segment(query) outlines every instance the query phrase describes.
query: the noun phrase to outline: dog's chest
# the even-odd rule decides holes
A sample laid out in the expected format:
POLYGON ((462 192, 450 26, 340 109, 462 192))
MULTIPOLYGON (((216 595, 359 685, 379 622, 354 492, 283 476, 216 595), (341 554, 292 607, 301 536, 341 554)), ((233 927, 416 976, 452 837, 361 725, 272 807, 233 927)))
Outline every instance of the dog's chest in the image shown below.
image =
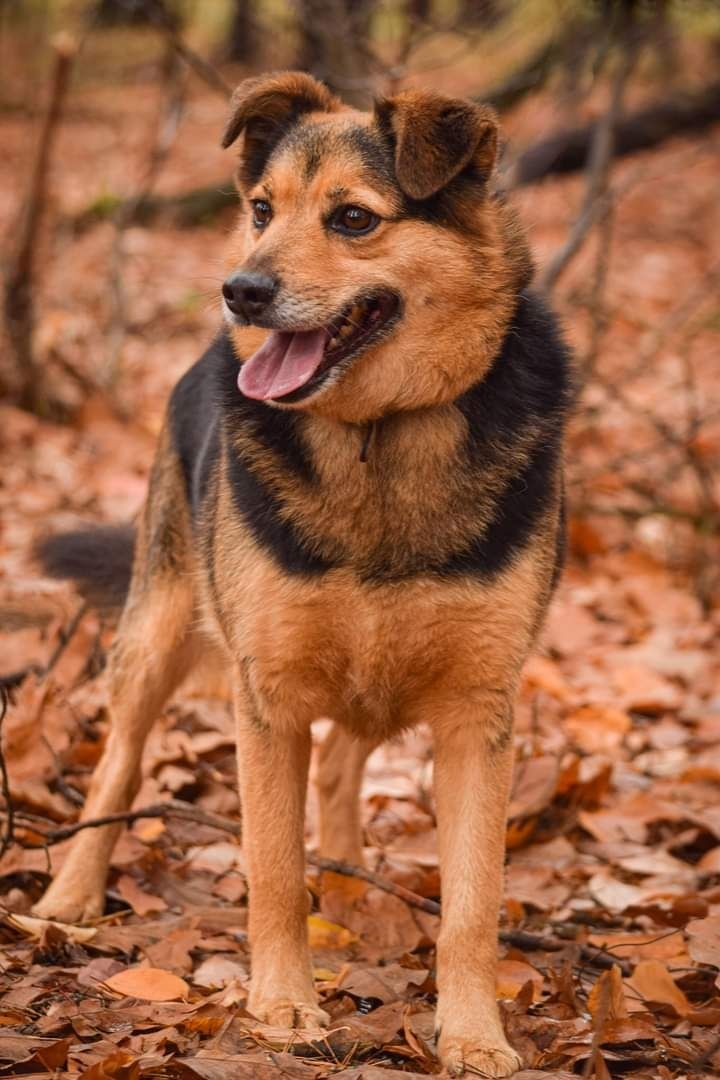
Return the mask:
POLYGON ((352 568, 361 579, 373 581, 408 580, 440 566, 457 551, 464 549, 483 528, 493 507, 482 472, 470 464, 465 446, 466 430, 464 420, 456 409, 449 407, 419 415, 389 417, 368 442, 367 460, 360 460, 359 432, 340 432, 311 426, 304 434, 311 452, 312 478, 284 493, 284 504, 299 533, 327 553, 329 564, 352 568))
POLYGON ((519 641, 525 612, 513 608, 499 583, 487 586, 478 583, 417 580, 392 585, 364 586, 350 572, 334 571, 313 580, 289 579, 269 559, 255 560, 244 577, 244 595, 233 617, 229 636, 232 654, 241 662, 259 713, 282 727, 329 716, 368 736, 386 737, 466 698, 474 684, 497 681, 508 664, 508 641, 519 641))

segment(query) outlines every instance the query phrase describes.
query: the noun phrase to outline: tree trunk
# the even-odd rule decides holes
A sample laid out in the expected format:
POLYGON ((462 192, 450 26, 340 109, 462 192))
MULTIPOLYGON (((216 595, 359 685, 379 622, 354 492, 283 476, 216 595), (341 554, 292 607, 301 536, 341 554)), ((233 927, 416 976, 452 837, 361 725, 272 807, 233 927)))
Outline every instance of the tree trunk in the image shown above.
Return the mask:
POLYGON ((226 56, 229 61, 247 64, 253 62, 257 56, 258 46, 258 38, 256 16, 256 4, 251 0, 234 0, 232 20, 227 41, 226 56))
POLYGON ((368 43, 374 0, 295 0, 300 38, 298 57, 298 66, 319 78, 351 104, 366 105, 371 95, 371 56, 368 43))

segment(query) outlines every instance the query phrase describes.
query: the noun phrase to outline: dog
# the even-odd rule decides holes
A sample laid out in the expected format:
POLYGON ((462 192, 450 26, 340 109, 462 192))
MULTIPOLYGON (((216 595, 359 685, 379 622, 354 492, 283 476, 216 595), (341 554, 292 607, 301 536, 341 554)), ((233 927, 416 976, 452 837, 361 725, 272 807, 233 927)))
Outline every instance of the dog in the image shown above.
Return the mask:
MULTIPOLYGON (((128 809, 138 787, 143 743, 168 696, 209 649, 220 650, 234 686, 252 968, 248 1009, 263 1022, 291 1028, 326 1024, 315 993, 307 939, 303 820, 313 721, 324 716, 335 722, 318 761, 322 854, 358 864, 362 858, 358 803, 364 760, 377 744, 420 722, 432 731, 442 890, 442 922, 437 945, 437 1053, 450 1074, 510 1075, 520 1064, 503 1031, 495 994, 497 932, 503 885, 504 833, 512 766, 513 705, 521 669, 537 635, 563 560, 562 443, 572 389, 571 361, 553 316, 530 288, 532 260, 519 222, 492 185, 499 129, 492 109, 424 90, 407 90, 376 102, 372 112, 353 111, 307 74, 289 72, 248 79, 234 93, 223 146, 242 140, 237 179, 241 205, 222 288, 224 320, 219 336, 173 390, 137 534, 54 537, 44 544, 45 565, 91 589, 93 576, 130 581, 109 664, 112 728, 82 815, 92 818, 128 809)), ((35 913, 73 923, 101 915, 109 857, 120 826, 82 831, 35 913)))

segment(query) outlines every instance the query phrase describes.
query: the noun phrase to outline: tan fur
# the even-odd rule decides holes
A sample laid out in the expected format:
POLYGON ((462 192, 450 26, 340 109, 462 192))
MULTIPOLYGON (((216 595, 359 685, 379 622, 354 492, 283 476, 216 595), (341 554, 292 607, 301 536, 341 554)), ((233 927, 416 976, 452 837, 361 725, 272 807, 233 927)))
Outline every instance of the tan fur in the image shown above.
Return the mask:
MULTIPOLYGON (((111 654, 108 674, 112 728, 100 762, 93 777, 80 820, 88 820, 128 810, 140 785, 142 750, 151 728, 166 701, 194 664, 202 645, 192 630, 193 594, 190 578, 182 575, 183 560, 188 558, 186 522, 178 511, 185 498, 177 463, 163 432, 139 535, 136 570, 111 654)), ((91 829, 78 833, 58 875, 34 910, 37 915, 74 923, 103 914, 106 878, 111 854, 122 825, 91 829)))
MULTIPOLYGON (((230 247, 229 264, 254 269, 272 268, 302 305, 298 318, 312 326, 328 321, 357 295, 359 289, 379 285, 398 288, 405 298, 404 334, 374 348, 338 382, 328 386, 301 407, 307 412, 358 425, 391 412, 439 405, 451 401, 481 377, 497 351, 509 321, 517 288, 527 280, 530 270, 529 250, 512 211, 496 199, 468 205, 463 232, 440 231, 419 220, 393 220, 399 209, 395 192, 370 185, 362 160, 348 151, 325 160, 313 178, 305 179, 297 151, 290 147, 274 162, 261 182, 245 189, 248 198, 271 198, 276 213, 268 228, 258 235, 247 213, 243 214, 230 247), (360 203, 387 220, 350 250, 323 227, 323 213, 338 203, 360 203)), ((370 125, 370 116, 346 108, 338 114, 334 109, 328 113, 312 113, 308 120, 329 133, 354 125, 370 125)), ((478 109, 476 123, 482 135, 481 150, 488 173, 492 170, 496 141, 492 111, 478 109)), ((256 327, 233 327, 239 354, 248 356, 265 337, 256 327)), ((405 115, 415 99, 402 96, 396 114, 405 115)))
MULTIPOLYGON (((245 194, 272 198, 276 218, 260 237, 242 213, 228 263, 258 270, 272 264, 313 326, 329 319, 363 287, 396 286, 405 301, 402 329, 304 404, 279 406, 301 412, 298 437, 313 466, 313 481, 301 479, 241 427, 230 441, 277 500, 285 516, 320 555, 343 566, 316 576, 291 575, 254 537, 235 506, 225 457, 214 465, 200 540, 192 531, 180 465, 168 435, 163 435, 141 529, 130 597, 118 632, 110 673, 113 729, 84 811, 85 818, 125 810, 137 791, 142 746, 155 714, 211 637, 223 649, 235 686, 238 758, 250 900, 249 925, 253 969, 249 1008, 260 1020, 287 1027, 314 1025, 327 1019, 316 1003, 306 932, 308 901, 304 880, 304 807, 313 720, 330 716, 336 723, 320 754, 319 782, 321 850, 330 857, 360 861, 362 854, 358 801, 364 762, 372 747, 412 725, 427 723, 433 736, 444 915, 438 947, 439 1056, 451 1072, 507 1076, 520 1064, 503 1033, 495 999, 496 932, 502 890, 503 836, 512 763, 512 711, 519 675, 549 600, 560 495, 559 474, 535 532, 517 557, 493 577, 413 574, 418 557, 441 562, 487 529, 495 499, 525 465, 541 430, 517 441, 505 457, 483 472, 460 464, 467 423, 451 402, 484 375, 506 331, 518 290, 529 274, 527 248, 508 209, 490 199, 468 206, 465 228, 439 230, 417 219, 392 220, 398 209, 391 186, 371 185, 362 161, 350 151, 326 156, 312 176, 305 176, 291 143, 245 194), (351 252, 322 226, 323 215, 338 199, 375 209, 386 221, 351 252), (367 465, 358 461, 367 421, 379 419, 367 465), (364 581, 381 564, 393 580, 364 581)), ((305 75, 246 82, 235 97, 226 144, 244 131, 244 161, 295 108, 328 135, 371 119, 344 107, 305 75)), ((497 129, 490 111, 458 105, 469 138, 466 156, 442 162, 428 142, 446 100, 413 92, 382 105, 399 138, 399 160, 413 148, 423 176, 404 161, 398 172, 417 193, 456 174, 473 155, 491 170, 497 129)), ((36 911, 72 921, 101 914, 107 867, 117 828, 81 832, 60 873, 36 911)), ((241 356, 258 348, 267 331, 236 327, 231 331, 241 356)))
POLYGON ((450 104, 445 96, 422 90, 408 90, 378 103, 378 107, 396 136, 395 169, 397 180, 404 191, 415 199, 426 199, 447 183, 474 159, 482 171, 489 175, 493 169, 497 148, 497 118, 492 109, 461 101, 450 104), (449 113, 459 131, 452 147, 444 142, 440 128, 447 122, 449 113))
POLYGON ((302 429, 320 482, 300 483, 276 462, 259 452, 247 435, 240 433, 235 443, 252 461, 259 475, 279 492, 294 520, 311 535, 323 554, 330 557, 343 549, 358 567, 369 567, 380 553, 391 569, 399 569, 420 550, 440 560, 487 528, 493 497, 526 462, 530 448, 519 441, 501 465, 480 478, 454 468, 458 452, 467 431, 464 421, 455 409, 444 407, 396 413, 383 419, 373 435, 373 452, 366 464, 359 460, 366 429, 311 416, 303 420, 302 429), (396 508, 392 518, 386 513, 389 503, 396 508), (324 496, 328 488, 333 491, 332 503, 324 496))
POLYGON ((318 773, 316 782, 319 804, 320 838, 320 849, 325 857, 361 866, 363 844, 359 802, 364 768, 367 758, 376 745, 374 741, 355 737, 343 725, 335 724, 320 746, 318 757, 318 773))

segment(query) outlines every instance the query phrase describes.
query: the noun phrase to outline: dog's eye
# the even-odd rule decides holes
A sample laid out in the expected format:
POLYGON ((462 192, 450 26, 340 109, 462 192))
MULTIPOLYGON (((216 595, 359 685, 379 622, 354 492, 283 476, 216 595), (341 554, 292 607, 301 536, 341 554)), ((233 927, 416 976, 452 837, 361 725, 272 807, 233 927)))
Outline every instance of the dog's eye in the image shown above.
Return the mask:
POLYGON ((252 200, 253 216, 253 224, 258 228, 263 228, 270 222, 272 215, 272 209, 270 205, 267 201, 260 199, 252 200))
POLYGON ((367 209, 359 206, 347 205, 338 209, 334 215, 331 222, 333 228, 337 231, 346 235, 360 235, 372 231, 380 221, 379 217, 367 209))

